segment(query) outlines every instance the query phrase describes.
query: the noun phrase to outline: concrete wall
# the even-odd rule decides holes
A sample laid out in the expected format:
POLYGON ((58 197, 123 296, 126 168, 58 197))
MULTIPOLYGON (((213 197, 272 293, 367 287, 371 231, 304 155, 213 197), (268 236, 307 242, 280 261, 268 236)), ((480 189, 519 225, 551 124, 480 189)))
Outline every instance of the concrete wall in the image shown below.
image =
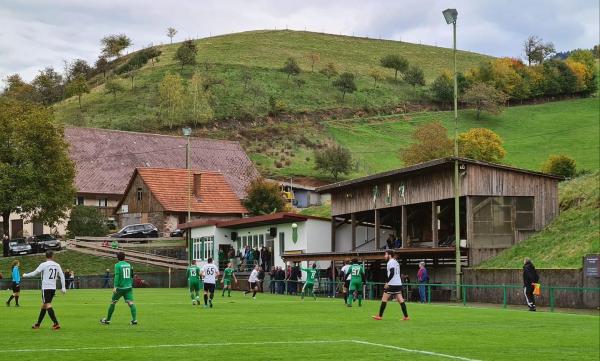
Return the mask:
MULTIPOLYGON (((347 252, 352 250, 352 233, 351 235, 352 228, 350 224, 345 224, 336 229, 336 252, 347 252)), ((375 230, 373 227, 357 226, 356 237, 356 244, 359 251, 375 251, 375 243, 374 241, 361 247, 361 245, 375 238, 375 230)), ((394 234, 394 230, 380 229, 381 239, 380 247, 384 246, 389 234, 394 234)))

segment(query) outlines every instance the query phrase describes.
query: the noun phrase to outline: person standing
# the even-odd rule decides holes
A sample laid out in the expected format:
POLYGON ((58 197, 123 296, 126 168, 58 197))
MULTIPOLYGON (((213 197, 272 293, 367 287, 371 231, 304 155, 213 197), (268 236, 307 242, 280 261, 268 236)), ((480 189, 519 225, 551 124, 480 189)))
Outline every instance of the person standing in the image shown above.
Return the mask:
POLYGON ((420 261, 419 266, 419 270, 417 276, 417 277, 419 284, 419 291, 420 303, 425 303, 427 298, 426 295, 426 286, 429 281, 429 277, 427 269, 425 267, 425 263, 420 261))
POLYGON ((8 257, 9 255, 9 239, 8 235, 4 234, 2 240, 3 251, 3 255, 4 257, 8 257))
POLYGON ((335 267, 333 261, 326 271, 328 283, 328 297, 331 298, 335 297, 336 285, 337 274, 337 270, 335 267))
POLYGON ((535 312, 536 310, 535 300, 535 296, 533 292, 535 287, 534 283, 535 284, 539 282, 539 276, 530 258, 526 257, 524 260, 523 273, 524 293, 529 310, 535 312))
POLYGON ((15 306, 20 307, 19 303, 20 289, 20 270, 19 268, 20 264, 19 260, 14 260, 11 267, 12 271, 12 283, 11 281, 12 294, 6 303, 7 306, 9 306, 13 298, 15 299, 15 306))
POLYGON ((204 283, 204 307, 207 308, 207 301, 211 308, 213 307, 213 303, 216 280, 220 274, 219 270, 217 266, 213 264, 213 259, 208 257, 207 264, 203 265, 202 270, 202 276, 204 283))
POLYGON ((237 284, 237 280, 233 266, 231 262, 227 265, 229 266, 224 270, 223 275, 221 282, 223 285, 222 296, 223 298, 225 294, 225 290, 229 291, 228 292, 228 297, 231 297, 232 283, 233 280, 237 284))
POLYGON ((259 266, 255 266, 248 279, 249 286, 248 290, 244 292, 244 295, 249 294, 247 293, 253 292, 252 298, 255 299, 256 294, 258 290, 259 274, 259 266))
POLYGON ((53 261, 53 252, 49 250, 46 253, 46 261, 40 264, 34 271, 23 275, 24 278, 31 278, 36 276, 41 273, 42 277, 42 282, 41 286, 42 294, 42 303, 40 313, 37 322, 32 327, 32 329, 39 329, 42 322, 46 314, 47 313, 53 322, 52 330, 58 330, 61 328, 57 319, 52 305, 52 301, 55 295, 57 278, 60 277, 62 288, 62 293, 66 295, 66 288, 65 277, 61 267, 59 264, 53 261))
POLYGON ((363 306, 362 305, 363 293, 363 285, 366 281, 365 271, 363 266, 359 263, 357 259, 353 259, 350 267, 348 272, 351 278, 349 287, 348 291, 348 295, 347 306, 352 308, 353 298, 356 291, 359 307, 363 306))
POLYGON ((199 304, 199 295, 201 287, 201 278, 200 280, 201 273, 201 269, 197 264, 197 260, 193 259, 190 266, 187 267, 186 273, 190 295, 192 301, 192 305, 196 305, 199 304))
POLYGON ((110 270, 108 269, 106 269, 105 272, 103 279, 104 281, 102 289, 103 288, 110 288, 110 270))
POLYGON ((276 293, 276 279, 277 267, 272 267, 269 273, 270 275, 270 283, 269 285, 271 295, 276 293))
POLYGON ((133 268, 129 263, 125 261, 125 252, 118 252, 117 257, 118 261, 114 267, 114 276, 112 300, 108 310, 107 317, 100 320, 100 324, 109 325, 117 303, 122 296, 130 308, 131 318, 130 325, 138 325, 137 316, 137 309, 134 303, 133 292, 132 290, 133 286, 133 268))
POLYGON ((387 270, 387 281, 384 286, 384 291, 378 315, 372 317, 376 320, 381 320, 389 299, 394 297, 398 302, 400 304, 403 315, 403 320, 405 321, 409 320, 405 301, 402 295, 402 283, 400 275, 400 265, 394 257, 394 252, 388 249, 385 253, 385 258, 387 262, 386 268, 387 270))
POLYGON ((350 266, 348 261, 344 261, 344 265, 341 269, 340 274, 341 279, 343 283, 343 294, 344 304, 347 304, 348 294, 348 287, 349 289, 351 275, 349 273, 350 266))
POLYGON ((318 272, 316 263, 313 263, 312 268, 301 268, 302 271, 306 272, 307 276, 306 281, 302 289, 301 294, 301 300, 303 300, 305 295, 305 292, 309 292, 313 297, 316 301, 317 297, 314 293, 314 284, 315 278, 318 272))

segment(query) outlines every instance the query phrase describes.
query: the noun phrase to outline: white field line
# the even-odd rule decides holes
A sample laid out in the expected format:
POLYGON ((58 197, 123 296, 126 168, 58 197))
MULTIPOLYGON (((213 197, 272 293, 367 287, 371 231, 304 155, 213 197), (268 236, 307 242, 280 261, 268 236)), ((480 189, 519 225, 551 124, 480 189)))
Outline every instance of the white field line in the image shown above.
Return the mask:
POLYGON ((356 340, 308 340, 306 341, 273 341, 251 342, 212 343, 197 343, 175 344, 142 345, 120 346, 92 347, 58 348, 32 349, 24 349, 0 350, 0 354, 5 353, 22 353, 45 352, 95 351, 116 350, 145 349, 168 348, 176 348, 181 347, 185 348, 231 346, 254 346, 277 345, 288 345, 292 344, 296 345, 305 344, 311 345, 324 344, 332 344, 349 343, 379 347, 391 349, 404 352, 421 354, 431 356, 441 357, 466 361, 479 361, 474 359, 421 350, 409 349, 401 347, 395 346, 356 340))

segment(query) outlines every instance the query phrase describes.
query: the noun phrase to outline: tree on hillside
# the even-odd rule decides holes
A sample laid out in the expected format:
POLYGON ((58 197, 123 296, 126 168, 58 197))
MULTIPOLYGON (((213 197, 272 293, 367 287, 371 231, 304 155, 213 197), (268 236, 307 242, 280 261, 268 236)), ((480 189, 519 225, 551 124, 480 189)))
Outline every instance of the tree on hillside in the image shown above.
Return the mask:
POLYGON ((63 98, 64 90, 63 77, 51 67, 48 67, 38 73, 31 83, 35 89, 39 100, 45 105, 50 105, 59 101, 63 98))
POLYGON ((246 190, 247 195, 243 202, 246 209, 255 215, 261 215, 274 213, 285 209, 285 204, 282 197, 279 185, 274 182, 269 182, 262 178, 258 178, 252 181, 246 190))
POLYGON ((546 162, 542 166, 542 172, 546 173, 551 174, 559 175, 568 178, 572 178, 576 173, 576 163, 574 159, 566 155, 550 155, 546 162))
POLYGON ((105 92, 107 94, 112 94, 113 96, 113 100, 116 100, 117 94, 117 93, 122 92, 126 89, 125 88, 120 80, 114 76, 112 76, 106 79, 104 86, 105 92))
POLYGON ((68 65, 68 71, 66 75, 66 78, 69 83, 71 81, 79 75, 83 75, 85 79, 88 79, 92 71, 92 67, 85 60, 81 59, 76 59, 68 65))
POLYGON ((311 66, 311 72, 314 72, 314 68, 315 64, 320 62, 320 54, 316 52, 311 52, 307 54, 306 53, 306 57, 309 62, 310 62, 311 66))
POLYGON ((395 70, 395 76, 394 80, 397 80, 398 72, 403 73, 408 69, 409 63, 407 59, 399 55, 393 54, 389 54, 380 59, 381 66, 395 70))
POLYGON ((414 89, 417 85, 422 86, 426 85, 425 84, 425 79, 423 70, 418 66, 416 65, 411 65, 403 75, 405 82, 411 85, 412 85, 414 89))
POLYGON ((70 83, 67 84, 66 89, 67 96, 77 96, 80 110, 82 110, 82 98, 83 94, 89 93, 89 88, 84 74, 78 74, 72 79, 70 83))
POLYGON ((448 136, 447 129, 438 121, 431 122, 423 124, 417 127, 412 135, 412 144, 400 151, 400 156, 405 166, 407 166, 453 155, 453 142, 448 136))
POLYGON ((464 102, 474 107, 477 112, 477 118, 479 121, 481 112, 485 112, 493 114, 499 114, 503 111, 503 106, 507 100, 507 96, 503 92, 498 90, 494 87, 486 83, 479 82, 474 84, 468 89, 466 91, 462 98, 464 102))
POLYGON ((448 104, 452 103, 453 99, 454 89, 453 84, 453 80, 448 72, 444 72, 436 78, 433 82, 430 87, 431 94, 434 101, 444 104, 448 104))
POLYGON ((372 68, 369 72, 369 76, 374 80, 374 84, 373 87, 375 88, 377 84, 377 82, 382 80, 385 76, 384 72, 381 69, 377 68, 372 68))
POLYGON ((175 122, 175 121, 181 112, 183 103, 184 90, 181 77, 179 74, 167 73, 164 77, 159 87, 161 113, 163 109, 166 113, 166 124, 171 130, 175 122))
POLYGON ((166 33, 166 35, 170 38, 170 42, 172 45, 173 38, 177 33, 178 32, 175 28, 171 27, 168 27, 166 33))
POLYGON ((188 86, 187 106, 185 107, 189 110, 192 121, 195 126, 199 124, 207 122, 214 117, 214 113, 210 103, 210 94, 204 89, 204 80, 199 72, 195 72, 192 77, 188 86))
POLYGON ((124 34, 114 34, 112 35, 108 35, 101 39, 102 50, 102 55, 108 59, 113 58, 117 58, 121 56, 121 52, 132 45, 131 39, 124 34))
POLYGON ((106 73, 109 68, 110 68, 108 60, 103 56, 101 56, 96 60, 95 65, 96 72, 101 73, 103 74, 103 78, 106 78, 106 73))
POLYGON ((196 64, 197 48, 195 44, 192 40, 186 40, 180 45, 175 54, 174 59, 178 61, 181 65, 181 70, 186 65, 192 65, 196 64))
POLYGON ((326 66, 319 71, 320 73, 324 75, 329 79, 338 75, 338 71, 337 67, 335 63, 329 62, 326 66))
POLYGON ((282 71, 287 74, 288 81, 290 76, 296 76, 300 74, 301 70, 297 62, 294 58, 290 57, 285 61, 282 71))
MULTIPOLYGON (((73 185, 75 174, 75 167, 68 154, 68 145, 64 138, 64 130, 54 122, 51 109, 30 103, 0 97, 0 215, 7 221, 12 212, 19 213, 27 218, 49 225, 53 225, 66 216, 75 195, 75 189, 73 185)), ((3 233, 8 234, 10 222, 6 221, 3 224, 3 233)))
POLYGON ((352 168, 352 157, 349 150, 339 145, 332 145, 334 146, 329 146, 321 150, 316 149, 314 153, 315 165, 315 169, 316 169, 329 174, 333 177, 334 181, 338 181, 339 175, 351 173, 352 168))
POLYGON ((85 236, 90 237, 97 237, 106 236, 108 229, 106 225, 106 220, 97 207, 78 205, 72 208, 66 230, 67 232, 67 237, 70 238, 85 236))
POLYGON ((341 74, 334 82, 333 80, 333 86, 339 90, 342 94, 342 101, 344 101, 345 95, 347 93, 352 93, 357 90, 357 87, 354 80, 354 74, 347 72, 341 74))
POLYGON ((486 128, 471 128, 469 131, 459 134, 458 138, 459 148, 459 155, 467 158, 496 163, 501 163, 506 153, 501 137, 494 132, 486 128))
POLYGON ((529 65, 536 64, 541 64, 544 60, 548 59, 551 55, 555 53, 555 48, 552 42, 545 42, 540 38, 534 35, 530 35, 527 39, 523 44, 523 49, 527 60, 529 65))
POLYGON ((24 81, 19 74, 13 74, 5 77, 5 83, 6 85, 1 94, 3 96, 17 100, 22 101, 37 102, 38 100, 37 94, 34 86, 24 81))

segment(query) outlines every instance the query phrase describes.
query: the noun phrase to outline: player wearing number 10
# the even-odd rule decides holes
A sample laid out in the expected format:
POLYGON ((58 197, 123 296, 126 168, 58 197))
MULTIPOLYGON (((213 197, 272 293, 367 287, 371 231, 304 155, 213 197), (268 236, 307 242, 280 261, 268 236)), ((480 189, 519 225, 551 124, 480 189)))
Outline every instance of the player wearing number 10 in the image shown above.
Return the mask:
POLYGON ((107 325, 110 324, 113 313, 115 309, 115 305, 122 296, 128 305, 129 305, 132 319, 130 323, 132 325, 137 325, 137 311, 134 302, 132 289, 133 285, 132 279, 133 273, 132 265, 125 261, 125 254, 120 251, 117 255, 119 262, 115 264, 114 271, 115 276, 114 279, 114 286, 112 300, 108 310, 108 314, 106 318, 101 319, 100 323, 107 325))

